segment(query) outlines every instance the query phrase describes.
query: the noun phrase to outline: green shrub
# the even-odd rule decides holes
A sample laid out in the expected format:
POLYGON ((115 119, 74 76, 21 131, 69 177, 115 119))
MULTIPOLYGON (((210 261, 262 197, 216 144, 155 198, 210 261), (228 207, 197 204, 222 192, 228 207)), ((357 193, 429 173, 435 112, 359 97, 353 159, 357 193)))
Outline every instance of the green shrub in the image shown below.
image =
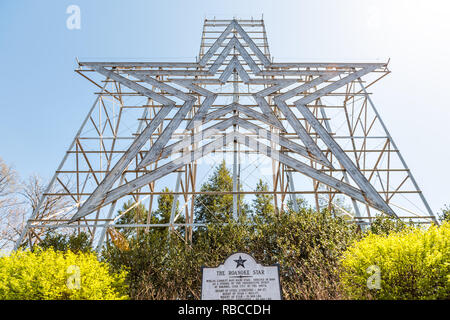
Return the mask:
POLYGON ((450 222, 450 207, 449 205, 445 205, 443 209, 441 209, 439 216, 441 222, 446 222, 444 221, 450 222))
POLYGON ((261 263, 267 265, 279 263, 282 288, 284 299, 345 299, 339 280, 340 253, 357 237, 355 226, 340 218, 335 218, 327 211, 319 213, 309 210, 303 209, 299 212, 292 212, 280 215, 272 214, 254 219, 242 217, 239 222, 229 219, 224 223, 210 223, 207 228, 197 229, 192 244, 187 244, 173 231, 170 238, 151 232, 140 239, 132 239, 128 251, 123 251, 109 244, 103 254, 104 258, 118 271, 125 267, 129 270, 127 280, 130 287, 130 296, 135 299, 199 299, 201 286, 201 266, 215 267, 221 263, 231 254, 238 251, 246 252, 252 255, 261 263))
POLYGON ((414 226, 412 222, 406 222, 402 220, 397 218, 384 215, 378 215, 372 220, 370 225, 367 231, 368 231, 374 234, 381 235, 387 235, 391 233, 399 232, 414 226))
POLYGON ((125 272, 115 274, 111 272, 109 266, 99 261, 93 253, 86 253, 60 252, 49 249, 45 250, 37 248, 33 251, 17 251, 0 258, 0 299, 7 300, 39 300, 106 299, 126 299, 125 272))
POLYGON ((433 226, 426 230, 417 228, 407 228, 402 231, 385 235, 378 235, 370 233, 363 239, 355 243, 346 251, 342 262, 344 270, 341 276, 342 281, 348 293, 352 298, 361 299, 450 299, 450 223, 444 223, 441 227, 433 226), (371 276, 376 276, 367 268, 379 269, 379 288, 374 286, 368 287, 368 281, 373 284, 371 276))
POLYGON ((86 232, 74 233, 70 235, 63 234, 59 234, 55 232, 47 232, 41 241, 36 245, 43 249, 48 249, 52 248, 56 251, 66 251, 70 250, 73 252, 88 252, 92 251, 89 235, 86 232))

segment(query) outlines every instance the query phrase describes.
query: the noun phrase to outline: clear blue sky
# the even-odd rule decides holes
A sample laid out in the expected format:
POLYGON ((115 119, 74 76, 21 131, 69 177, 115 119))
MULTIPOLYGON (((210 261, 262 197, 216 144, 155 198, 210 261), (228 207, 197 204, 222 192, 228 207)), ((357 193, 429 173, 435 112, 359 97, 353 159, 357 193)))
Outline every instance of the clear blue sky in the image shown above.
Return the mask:
POLYGON ((392 73, 373 87, 373 99, 390 131, 434 210, 438 210, 446 203, 450 203, 450 170, 443 168, 450 163, 450 140, 449 129, 450 111, 448 99, 450 66, 449 61, 450 5, 449 1, 288 1, 284 0, 270 1, 212 1, 87 1, 73 0, 69 1, 1 0, 0 5, 0 128, 0 157, 13 166, 24 177, 35 172, 48 179, 55 170, 94 99, 92 84, 74 72, 77 57, 81 60, 154 60, 193 61, 198 52, 204 17, 229 18, 235 16, 240 18, 259 17, 264 14, 271 52, 276 62, 289 61, 346 62, 385 61, 391 57, 390 68, 392 73), (66 25, 66 8, 73 3, 81 8, 81 30, 67 30, 66 25))

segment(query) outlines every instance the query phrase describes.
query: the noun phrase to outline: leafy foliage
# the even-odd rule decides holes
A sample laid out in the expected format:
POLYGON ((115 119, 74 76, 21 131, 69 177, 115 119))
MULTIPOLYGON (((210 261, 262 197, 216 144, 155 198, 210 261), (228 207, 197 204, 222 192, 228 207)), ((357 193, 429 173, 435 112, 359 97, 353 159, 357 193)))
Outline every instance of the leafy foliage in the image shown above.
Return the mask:
MULTIPOLYGON (((121 217, 117 219, 117 224, 131 224, 135 223, 138 224, 142 224, 147 223, 148 215, 148 211, 142 203, 136 205, 131 200, 123 204, 122 209, 118 211, 118 215, 121 217)), ((122 228, 121 233, 126 237, 136 236, 138 230, 134 228, 122 228)))
POLYGON ((0 257, 0 299, 55 300, 88 299, 127 299, 126 293, 127 289, 124 280, 126 275, 124 271, 115 274, 110 271, 110 267, 106 264, 98 261, 97 257, 92 253, 75 253, 71 251, 62 252, 51 249, 44 250, 37 247, 35 251, 17 251, 8 256, 0 257))
MULTIPOLYGON (((148 223, 155 224, 164 224, 169 223, 171 214, 174 196, 170 194, 170 190, 167 187, 162 190, 165 194, 161 194, 158 198, 158 208, 150 214, 146 208, 142 203, 136 204, 130 200, 124 204, 122 208, 118 213, 120 217, 117 221, 117 225, 124 224, 144 224, 148 223)), ((129 238, 142 236, 144 232, 161 233, 167 235, 167 228, 155 228, 144 230, 142 228, 138 229, 134 228, 122 228, 120 232, 126 237, 129 238)), ((175 221, 178 223, 183 223, 185 218, 181 216, 175 221)), ((179 204, 177 200, 175 212, 179 212, 179 204)))
POLYGON ((38 246, 43 249, 48 249, 52 248, 56 251, 67 251, 69 250, 73 252, 88 252, 92 250, 89 236, 86 232, 74 233, 69 235, 52 232, 47 232, 45 236, 42 241, 38 243, 38 246))
POLYGON ((352 298, 361 299, 373 298, 378 299, 450 299, 450 224, 448 222, 439 227, 433 225, 427 230, 416 228, 407 228, 398 232, 391 232, 387 235, 378 235, 370 232, 365 238, 351 246, 347 251, 343 260, 343 266, 342 281, 347 291, 352 298), (369 289, 367 285, 369 274, 366 270, 373 265, 380 269, 380 289, 369 289))
MULTIPOLYGON (((362 290, 359 295, 349 288, 349 278, 360 276, 360 269, 349 269, 347 264, 342 282, 340 276, 343 266, 342 255, 350 245, 364 236, 383 238, 415 231, 413 224, 388 217, 376 216, 364 235, 354 224, 348 222, 348 216, 342 213, 352 211, 342 199, 337 198, 338 203, 337 207, 322 204, 322 212, 314 212, 303 198, 297 197, 298 211, 294 210, 293 202, 288 201, 287 210, 281 214, 275 214, 272 195, 261 193, 255 196, 251 208, 240 199, 241 214, 237 222, 232 218, 233 195, 204 194, 196 197, 195 204, 196 222, 207 223, 207 228, 195 228, 192 243, 185 242, 181 234, 174 232, 168 233, 167 228, 153 230, 138 237, 131 237, 126 251, 109 244, 103 252, 103 259, 109 262, 117 273, 125 267, 129 272, 127 278, 130 290, 130 296, 135 299, 200 299, 201 266, 216 266, 231 254, 238 251, 250 253, 260 262, 267 265, 279 263, 284 299, 339 299, 351 297, 364 298, 379 298, 369 290, 362 290)), ((223 161, 207 182, 201 187, 201 191, 229 191, 233 190, 231 174, 223 161)), ((169 221, 173 199, 173 195, 164 195, 158 198, 158 209, 152 213, 151 223, 165 223, 169 221)), ((138 210, 130 210, 128 221, 139 221, 140 217, 148 217, 147 213, 136 216, 138 210)), ((364 250, 375 250, 380 243, 375 241, 362 251, 360 259, 364 259, 364 250)), ((260 179, 256 187, 256 191, 268 191, 268 186, 260 179)), ((420 275, 409 273, 413 280, 407 281, 419 281, 420 275)), ((396 267, 399 262, 395 260, 390 265, 401 271, 403 266, 396 267)), ((392 241, 391 245, 402 246, 402 242, 392 241)), ((429 281, 438 285, 440 280, 434 278, 429 281)), ((422 297, 416 292, 409 296, 413 298, 422 297)), ((367 280, 368 275, 365 268, 362 276, 367 280)))
POLYGON ((268 265, 279 262, 284 299, 335 299, 344 297, 338 281, 339 261, 340 254, 357 235, 354 227, 339 218, 334 218, 326 211, 319 213, 303 209, 299 212, 281 215, 270 215, 264 219, 241 216, 238 222, 230 218, 223 223, 210 223, 207 228, 198 230, 195 240, 192 244, 187 244, 176 236, 164 237, 149 233, 145 238, 133 240, 127 252, 109 245, 102 255, 117 271, 125 267, 129 270, 127 281, 130 285, 130 297, 137 299, 196 299, 200 298, 201 276, 201 266, 216 266, 232 253, 239 251, 251 253, 259 262, 268 265))
MULTIPOLYGON (((233 215, 233 195, 231 194, 220 195, 208 194, 201 194, 195 198, 195 208, 196 222, 201 223, 216 222, 223 222, 233 215)), ((215 171, 208 181, 201 186, 201 192, 212 191, 218 192, 223 191, 233 191, 233 180, 229 171, 226 167, 225 160, 215 169, 215 171)), ((244 215, 248 214, 250 210, 241 197, 238 206, 240 209, 240 214, 244 215)))
POLYGON ((388 234, 402 231, 411 227, 413 227, 413 223, 407 223, 402 220, 395 218, 387 216, 383 216, 379 215, 374 218, 371 223, 369 227, 368 231, 374 234, 383 235, 388 235, 388 234))
POLYGON ((445 207, 441 210, 440 217, 441 222, 446 222, 444 221, 450 222, 450 207, 449 205, 445 205, 445 207))
MULTIPOLYGON (((300 195, 296 195, 296 198, 297 206, 299 209, 306 210, 310 208, 310 206, 308 202, 302 197, 300 195)), ((294 203, 290 198, 287 202, 287 211, 296 211, 294 205, 294 203)))
POLYGON ((184 243, 177 237, 173 233, 169 236, 161 233, 147 233, 143 237, 131 239, 129 243, 129 249, 125 251, 120 249, 113 245, 107 244, 106 249, 102 251, 103 259, 111 265, 116 272, 124 269, 128 270, 127 278, 127 282, 129 286, 129 295, 134 299, 175 299, 187 297, 192 298, 192 297, 199 298, 192 291, 192 280, 198 282, 194 275, 198 277, 199 273, 198 265, 195 264, 195 259, 189 258, 189 255, 194 254, 194 251, 186 249, 184 243))
POLYGON ((319 205, 320 208, 329 210, 333 215, 346 216, 348 217, 349 214, 354 215, 354 211, 352 206, 348 203, 347 202, 346 198, 341 195, 334 195, 331 200, 329 197, 321 197, 318 199, 319 205))
MULTIPOLYGON (((274 214, 274 207, 272 203, 273 201, 273 195, 265 194, 256 194, 254 199, 253 202, 253 213, 255 216, 266 217, 272 214, 274 214)), ((268 187, 267 183, 265 183, 260 179, 257 184, 255 192, 259 192, 264 191, 262 192, 268 191, 268 187)))

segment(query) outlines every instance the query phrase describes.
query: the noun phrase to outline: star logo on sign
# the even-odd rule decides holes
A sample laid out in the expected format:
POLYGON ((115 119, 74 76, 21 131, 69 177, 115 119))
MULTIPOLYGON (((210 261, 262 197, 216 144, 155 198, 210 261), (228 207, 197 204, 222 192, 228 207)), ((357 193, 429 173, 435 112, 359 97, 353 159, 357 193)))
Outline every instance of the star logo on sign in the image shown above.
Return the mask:
POLYGON ((243 259, 242 259, 240 255, 239 258, 239 259, 233 261, 237 263, 236 269, 237 268, 240 266, 243 266, 241 267, 245 268, 244 263, 247 261, 243 259))

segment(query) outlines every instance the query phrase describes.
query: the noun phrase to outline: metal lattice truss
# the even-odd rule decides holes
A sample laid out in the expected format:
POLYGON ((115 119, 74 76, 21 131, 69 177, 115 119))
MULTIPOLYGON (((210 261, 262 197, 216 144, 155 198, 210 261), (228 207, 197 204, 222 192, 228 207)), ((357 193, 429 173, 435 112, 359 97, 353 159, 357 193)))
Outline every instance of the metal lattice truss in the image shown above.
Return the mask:
POLYGON ((53 178, 38 208, 34 212, 19 242, 24 241, 26 234, 31 242, 39 240, 39 235, 47 228, 84 228, 97 237, 99 246, 104 240, 107 228, 116 226, 118 205, 128 199, 148 205, 150 212, 155 205, 154 197, 165 193, 162 188, 167 186, 180 206, 173 206, 170 223, 160 225, 144 224, 121 225, 121 227, 184 227, 187 238, 195 225, 194 200, 197 194, 207 193, 199 189, 201 171, 206 173, 216 162, 203 160, 219 155, 230 154, 233 168, 233 191, 214 192, 219 195, 233 194, 235 215, 239 214, 238 199, 244 195, 259 193, 250 187, 251 176, 264 176, 271 190, 258 192, 273 195, 276 212, 283 212, 289 199, 296 209, 298 196, 307 197, 319 208, 324 205, 337 207, 345 214, 360 223, 368 222, 375 215, 381 213, 424 222, 437 221, 375 107, 366 89, 389 73, 386 63, 275 63, 271 61, 263 20, 205 20, 198 62, 80 62, 76 71, 100 88, 97 98, 53 178), (65 198, 65 208, 56 212, 48 212, 41 207, 45 199, 65 198), (270 173, 260 174, 261 157, 269 161, 270 173), (184 223, 176 223, 180 214, 185 217, 184 223))

